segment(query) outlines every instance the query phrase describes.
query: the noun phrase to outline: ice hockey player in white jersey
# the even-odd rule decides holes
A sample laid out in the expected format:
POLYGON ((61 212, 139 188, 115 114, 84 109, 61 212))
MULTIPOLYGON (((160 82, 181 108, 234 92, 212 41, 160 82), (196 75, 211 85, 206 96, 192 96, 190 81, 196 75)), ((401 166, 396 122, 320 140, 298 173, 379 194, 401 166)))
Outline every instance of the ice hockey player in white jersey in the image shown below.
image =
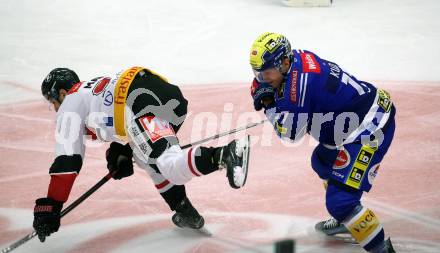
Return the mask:
POLYGON ((56 157, 49 170, 50 178, 47 196, 36 200, 33 225, 41 242, 44 242, 46 237, 60 228, 60 212, 70 193, 75 180, 82 167, 85 150, 84 136, 88 135, 95 139, 111 143, 106 153, 107 166, 114 179, 119 179, 133 175, 133 158, 138 166, 147 171, 159 192, 174 213, 172 220, 176 226, 197 229, 204 227, 204 219, 193 206, 186 195, 184 184, 193 178, 205 175, 224 168, 230 185, 234 188, 241 188, 246 182, 249 148, 249 137, 234 141, 223 147, 205 147, 197 146, 188 150, 181 150, 176 134, 185 120, 188 103, 177 86, 171 84, 163 77, 144 67, 133 67, 119 73, 114 77, 99 77, 81 83, 75 72, 66 68, 56 68, 49 73, 43 82, 41 87, 43 95, 54 106, 56 113, 56 157))

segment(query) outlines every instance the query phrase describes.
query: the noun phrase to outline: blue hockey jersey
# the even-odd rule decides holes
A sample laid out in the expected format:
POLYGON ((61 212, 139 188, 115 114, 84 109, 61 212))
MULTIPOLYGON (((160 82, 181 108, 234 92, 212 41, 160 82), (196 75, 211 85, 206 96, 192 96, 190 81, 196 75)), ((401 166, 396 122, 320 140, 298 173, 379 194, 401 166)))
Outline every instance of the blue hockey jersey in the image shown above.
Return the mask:
POLYGON ((276 90, 275 99, 275 106, 266 110, 266 115, 273 124, 278 135, 282 138, 287 138, 294 141, 299 140, 305 133, 309 133, 318 141, 327 145, 338 146, 362 140, 362 138, 377 134, 394 117, 395 109, 387 92, 382 89, 378 89, 371 84, 357 79, 345 71, 335 63, 320 58, 312 52, 300 50, 293 50, 293 60, 282 85, 276 90))

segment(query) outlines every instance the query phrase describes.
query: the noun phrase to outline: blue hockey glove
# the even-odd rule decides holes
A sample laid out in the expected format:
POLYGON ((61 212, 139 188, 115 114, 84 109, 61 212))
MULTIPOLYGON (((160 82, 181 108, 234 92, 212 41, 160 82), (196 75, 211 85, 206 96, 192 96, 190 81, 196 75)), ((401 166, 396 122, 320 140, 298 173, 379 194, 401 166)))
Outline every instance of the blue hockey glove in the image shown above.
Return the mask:
MULTIPOLYGON (((272 101, 274 100, 274 96, 275 92, 272 86, 266 83, 259 82, 254 78, 251 88, 251 95, 253 99, 254 103, 254 107, 256 111, 260 111, 262 108, 267 109, 267 107, 272 107, 269 105, 270 106, 265 106, 263 102, 263 99, 268 98, 272 99, 272 101)), ((272 102, 271 106, 274 103, 272 102)))

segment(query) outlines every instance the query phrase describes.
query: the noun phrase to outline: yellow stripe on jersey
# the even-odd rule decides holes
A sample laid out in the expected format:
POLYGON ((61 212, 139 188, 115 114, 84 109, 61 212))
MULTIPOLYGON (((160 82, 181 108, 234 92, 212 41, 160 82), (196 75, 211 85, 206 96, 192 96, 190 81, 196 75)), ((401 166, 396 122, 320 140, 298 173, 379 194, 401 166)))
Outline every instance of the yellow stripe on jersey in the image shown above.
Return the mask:
POLYGON ((115 131, 118 136, 125 139, 126 135, 125 120, 125 112, 126 100, 128 93, 129 88, 138 73, 143 70, 151 73, 158 76, 162 79, 167 82, 167 79, 150 70, 146 68, 136 66, 130 68, 123 72, 119 78, 115 87, 114 94, 115 92, 114 99, 114 113, 115 131))
POLYGON ((115 131, 117 135, 123 138, 126 137, 125 124, 125 110, 126 100, 128 93, 129 88, 136 75, 144 68, 140 67, 133 67, 123 72, 117 82, 114 93, 115 93, 114 97, 115 103, 114 102, 115 131))

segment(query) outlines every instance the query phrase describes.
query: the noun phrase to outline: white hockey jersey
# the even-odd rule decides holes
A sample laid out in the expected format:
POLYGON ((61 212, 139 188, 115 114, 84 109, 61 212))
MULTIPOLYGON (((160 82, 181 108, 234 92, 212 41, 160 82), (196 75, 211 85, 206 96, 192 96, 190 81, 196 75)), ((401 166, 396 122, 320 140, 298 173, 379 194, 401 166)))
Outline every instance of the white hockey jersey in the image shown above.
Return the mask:
POLYGON ((77 154, 84 158, 85 146, 85 140, 88 134, 101 141, 121 141, 126 140, 125 121, 126 100, 129 86, 137 74, 145 68, 133 67, 127 70, 118 73, 113 77, 99 77, 91 80, 78 83, 71 88, 62 103, 57 113, 56 120, 56 129, 55 133, 56 141, 56 156, 67 155, 69 156, 77 154))

